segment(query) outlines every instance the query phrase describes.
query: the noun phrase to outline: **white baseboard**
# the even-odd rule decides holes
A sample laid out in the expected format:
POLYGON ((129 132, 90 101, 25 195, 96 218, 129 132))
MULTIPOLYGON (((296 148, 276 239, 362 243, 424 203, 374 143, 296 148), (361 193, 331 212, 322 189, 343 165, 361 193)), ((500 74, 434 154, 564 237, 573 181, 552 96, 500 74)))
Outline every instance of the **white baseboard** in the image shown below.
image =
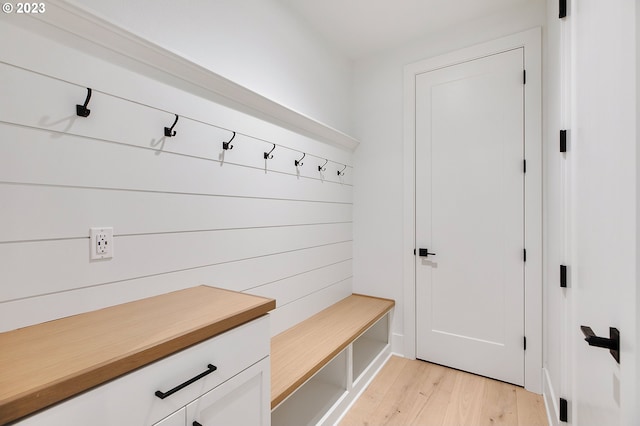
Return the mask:
POLYGON ((391 339, 391 352, 398 355, 402 357, 403 357, 407 356, 404 353, 404 334, 392 333, 391 339))

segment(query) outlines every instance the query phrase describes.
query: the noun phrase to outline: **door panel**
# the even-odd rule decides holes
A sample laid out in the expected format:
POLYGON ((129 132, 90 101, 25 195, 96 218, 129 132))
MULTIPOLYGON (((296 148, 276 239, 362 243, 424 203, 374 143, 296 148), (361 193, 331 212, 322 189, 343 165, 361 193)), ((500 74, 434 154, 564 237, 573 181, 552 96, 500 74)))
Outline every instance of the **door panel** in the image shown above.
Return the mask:
POLYGON ((640 421, 638 393, 637 321, 637 194, 636 75, 637 71, 635 37, 636 28, 634 2, 619 0, 606 1, 581 0, 571 2, 571 23, 573 27, 571 45, 572 70, 571 81, 571 117, 570 148, 567 154, 571 195, 570 213, 571 225, 571 276, 570 289, 573 299, 573 320, 567 336, 573 354, 566 368, 572 368, 573 394, 569 396, 571 411, 569 420, 571 424, 583 426, 608 425, 638 425, 640 421), (620 330, 621 348, 619 365, 606 349, 588 346, 580 329, 581 325, 590 326, 598 336, 609 337, 609 326, 620 330))
POLYGON ((416 241, 420 247, 426 247, 437 255, 416 258, 417 357, 423 359, 518 384, 524 383, 524 355, 522 342, 524 331, 524 180, 523 169, 524 147, 523 136, 524 96, 522 76, 524 51, 517 49, 422 74, 416 77, 416 241))

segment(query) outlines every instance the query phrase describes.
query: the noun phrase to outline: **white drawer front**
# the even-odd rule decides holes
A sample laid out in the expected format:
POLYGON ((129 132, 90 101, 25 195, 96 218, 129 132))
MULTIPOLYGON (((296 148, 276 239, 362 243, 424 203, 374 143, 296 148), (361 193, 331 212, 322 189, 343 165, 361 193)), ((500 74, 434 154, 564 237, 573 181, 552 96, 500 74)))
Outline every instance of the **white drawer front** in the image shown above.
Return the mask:
POLYGON ((179 411, 162 420, 153 426, 186 426, 186 408, 184 408, 179 411))
POLYGON ((271 413, 270 408, 270 357, 265 359, 242 372, 187 406, 187 426, 199 425, 203 426, 270 426, 271 413))
POLYGON ((64 402, 19 422, 20 425, 74 426, 87 424, 88 419, 93 426, 111 426, 115 425, 144 426, 151 425, 166 417, 268 355, 270 350, 270 334, 268 316, 264 316, 190 348, 184 350, 64 402), (165 392, 207 370, 208 363, 217 367, 216 371, 189 385, 164 399, 157 398, 154 393, 159 390, 165 392))

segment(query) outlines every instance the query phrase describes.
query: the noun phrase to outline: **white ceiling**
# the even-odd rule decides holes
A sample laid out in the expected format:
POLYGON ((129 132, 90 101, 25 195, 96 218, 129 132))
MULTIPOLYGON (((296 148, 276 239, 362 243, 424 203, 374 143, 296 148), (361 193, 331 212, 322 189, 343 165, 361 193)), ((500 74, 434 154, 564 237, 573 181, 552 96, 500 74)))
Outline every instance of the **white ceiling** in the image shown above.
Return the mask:
POLYGON ((536 0, 278 0, 289 8, 331 44, 351 58, 358 58, 376 51, 395 47, 442 29, 495 13, 503 9, 536 0))

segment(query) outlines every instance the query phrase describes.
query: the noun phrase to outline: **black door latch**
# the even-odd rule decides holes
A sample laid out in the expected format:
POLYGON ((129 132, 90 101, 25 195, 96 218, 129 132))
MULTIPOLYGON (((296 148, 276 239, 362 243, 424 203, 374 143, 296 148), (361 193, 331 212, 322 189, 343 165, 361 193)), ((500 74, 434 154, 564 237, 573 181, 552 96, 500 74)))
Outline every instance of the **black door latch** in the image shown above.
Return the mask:
POLYGON ((604 348, 609 349, 611 354, 618 364, 620 361, 619 354, 620 342, 620 337, 619 330, 616 328, 610 327, 610 338, 596 336, 592 329, 587 326, 581 326, 581 330, 585 336, 585 341, 591 346, 604 348))
MULTIPOLYGON (((418 249, 418 255, 421 257, 427 257, 430 255, 436 256, 436 253, 432 253, 428 251, 429 250, 425 248, 422 248, 418 249)), ((416 254, 416 250, 414 248, 414 255, 416 254)))

